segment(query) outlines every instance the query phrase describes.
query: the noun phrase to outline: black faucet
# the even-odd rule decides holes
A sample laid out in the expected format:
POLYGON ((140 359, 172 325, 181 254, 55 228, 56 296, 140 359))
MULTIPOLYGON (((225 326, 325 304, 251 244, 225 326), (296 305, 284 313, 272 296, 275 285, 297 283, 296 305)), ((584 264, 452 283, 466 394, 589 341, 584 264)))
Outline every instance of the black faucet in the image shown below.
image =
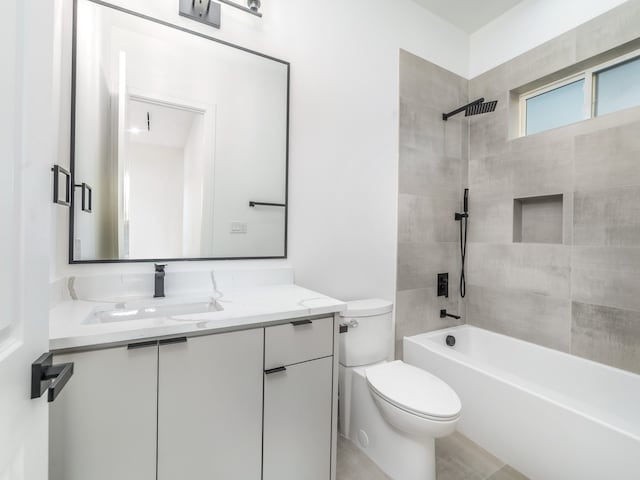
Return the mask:
POLYGON ((166 273, 165 270, 166 264, 155 264, 155 285, 154 290, 155 288, 154 298, 161 298, 165 297, 165 277, 166 273))
POLYGON ((443 309, 444 310, 440 310, 440 318, 444 318, 448 317, 453 318, 457 320, 458 320, 462 317, 459 316, 447 313, 447 311, 443 309))

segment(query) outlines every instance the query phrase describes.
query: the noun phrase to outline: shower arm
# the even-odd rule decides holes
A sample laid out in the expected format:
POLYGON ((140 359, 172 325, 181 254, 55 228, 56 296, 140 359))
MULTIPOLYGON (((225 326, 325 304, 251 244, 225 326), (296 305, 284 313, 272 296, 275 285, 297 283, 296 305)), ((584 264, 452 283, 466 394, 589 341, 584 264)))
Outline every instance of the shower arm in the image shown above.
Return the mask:
POLYGON ((451 117, 460 113, 466 110, 470 107, 479 104, 483 103, 485 99, 484 98, 480 98, 480 99, 474 101, 455 110, 449 113, 443 113, 442 117, 444 121, 446 121, 451 117))

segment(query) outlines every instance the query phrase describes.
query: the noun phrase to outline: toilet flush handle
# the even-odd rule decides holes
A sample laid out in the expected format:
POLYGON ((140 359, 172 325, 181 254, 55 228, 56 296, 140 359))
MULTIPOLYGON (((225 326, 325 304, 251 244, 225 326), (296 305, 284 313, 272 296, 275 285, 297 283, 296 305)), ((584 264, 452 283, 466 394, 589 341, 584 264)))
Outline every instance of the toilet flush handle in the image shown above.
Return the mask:
POLYGON ((349 328, 356 328, 359 326, 359 322, 355 319, 350 319, 349 321, 344 323, 340 324, 340 328, 339 333, 347 333, 349 328))

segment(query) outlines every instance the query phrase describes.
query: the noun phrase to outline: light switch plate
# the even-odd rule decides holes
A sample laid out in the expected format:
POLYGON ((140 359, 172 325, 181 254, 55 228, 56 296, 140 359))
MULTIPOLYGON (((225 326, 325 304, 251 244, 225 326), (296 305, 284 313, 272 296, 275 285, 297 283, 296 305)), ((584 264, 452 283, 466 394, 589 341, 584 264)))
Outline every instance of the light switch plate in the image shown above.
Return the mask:
POLYGON ((246 234, 247 232, 247 223, 243 222, 232 222, 231 224, 231 228, 230 232, 234 234, 246 234))

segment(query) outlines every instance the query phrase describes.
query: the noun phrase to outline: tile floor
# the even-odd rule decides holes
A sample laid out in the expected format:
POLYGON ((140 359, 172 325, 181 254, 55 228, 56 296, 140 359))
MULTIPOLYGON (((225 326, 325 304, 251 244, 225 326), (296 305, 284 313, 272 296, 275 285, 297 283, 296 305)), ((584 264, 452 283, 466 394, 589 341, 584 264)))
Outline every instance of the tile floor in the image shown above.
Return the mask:
MULTIPOLYGON (((459 433, 456 433, 452 436, 436 441, 436 452, 437 480, 527 480, 527 478, 486 451, 459 433)), ((375 464, 354 445, 343 437, 339 437, 338 441, 337 464, 337 480, 390 480, 375 464)))

